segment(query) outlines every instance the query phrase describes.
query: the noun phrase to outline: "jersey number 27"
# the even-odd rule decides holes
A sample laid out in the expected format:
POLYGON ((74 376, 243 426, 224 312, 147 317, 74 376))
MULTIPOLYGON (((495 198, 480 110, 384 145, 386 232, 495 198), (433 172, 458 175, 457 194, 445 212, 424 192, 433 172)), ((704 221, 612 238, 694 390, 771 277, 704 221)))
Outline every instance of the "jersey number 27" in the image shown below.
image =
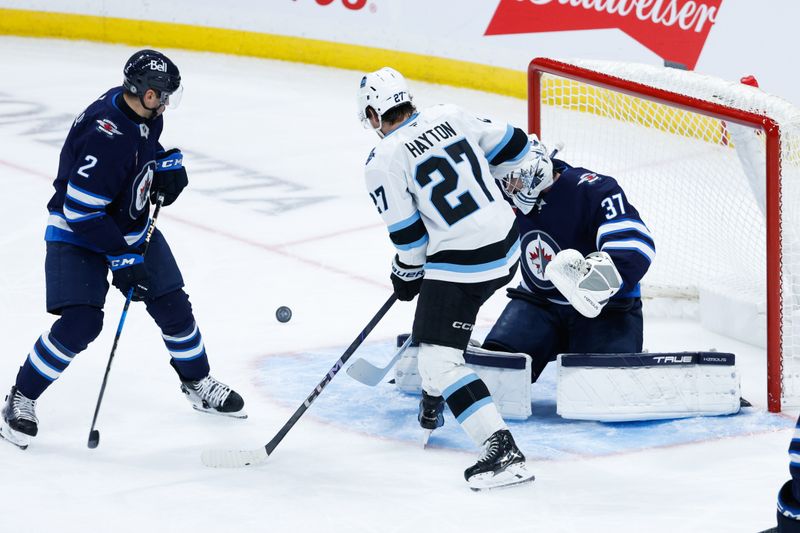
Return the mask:
MULTIPOLYGON (((458 186, 459 174, 449 159, 438 156, 434 156, 416 166, 415 179, 422 189, 433 181, 431 175, 438 171, 443 180, 431 188, 431 203, 448 224, 452 225, 479 209, 478 204, 468 190, 457 197, 458 203, 453 207, 444 196, 455 190, 458 186)), ((465 155, 471 169, 471 174, 477 181, 486 197, 491 202, 495 201, 484 181, 479 162, 471 146, 464 138, 444 148, 444 150, 455 164, 462 162, 465 155)))

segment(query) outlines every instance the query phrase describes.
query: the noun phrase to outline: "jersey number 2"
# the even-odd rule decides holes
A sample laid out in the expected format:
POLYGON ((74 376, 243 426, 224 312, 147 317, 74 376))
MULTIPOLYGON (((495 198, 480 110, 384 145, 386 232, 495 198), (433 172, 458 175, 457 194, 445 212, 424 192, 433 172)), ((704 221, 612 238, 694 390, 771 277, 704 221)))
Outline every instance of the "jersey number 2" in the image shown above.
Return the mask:
POLYGON ((95 156, 91 155, 86 155, 85 159, 88 163, 80 167, 77 172, 78 175, 88 178, 90 176, 85 172, 92 168, 97 164, 98 160, 95 156))
MULTIPOLYGON (((415 179, 423 189, 434 180, 430 176, 438 171, 443 180, 434 186, 431 191, 431 202, 446 222, 451 226, 480 208, 468 190, 457 197, 458 205, 452 206, 445 196, 457 188, 459 175, 449 160, 443 157, 434 156, 417 166, 415 179)), ((445 151, 455 163, 460 163, 465 155, 470 165, 472 173, 489 201, 493 203, 494 199, 484 182, 479 162, 474 152, 465 138, 445 147, 445 151)))

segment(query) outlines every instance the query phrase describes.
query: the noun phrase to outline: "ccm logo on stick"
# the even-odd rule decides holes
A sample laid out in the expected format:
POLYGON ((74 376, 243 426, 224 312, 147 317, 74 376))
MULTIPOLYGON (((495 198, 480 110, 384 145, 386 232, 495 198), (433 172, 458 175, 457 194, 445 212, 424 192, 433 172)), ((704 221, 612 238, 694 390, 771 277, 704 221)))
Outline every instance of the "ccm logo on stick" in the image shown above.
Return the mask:
POLYGON ((452 327, 456 329, 460 329, 470 331, 473 329, 474 324, 456 321, 452 323, 452 327))

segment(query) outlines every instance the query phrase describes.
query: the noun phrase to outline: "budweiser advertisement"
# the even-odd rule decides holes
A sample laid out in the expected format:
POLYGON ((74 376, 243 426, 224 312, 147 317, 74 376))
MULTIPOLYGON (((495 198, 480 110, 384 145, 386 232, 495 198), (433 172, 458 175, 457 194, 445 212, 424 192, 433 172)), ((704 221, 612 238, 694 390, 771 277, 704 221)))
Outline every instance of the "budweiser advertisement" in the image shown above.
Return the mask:
POLYGON ((619 29, 665 60, 681 64, 690 69, 694 69, 721 6, 723 0, 501 0, 486 30, 485 35, 494 35, 574 31, 600 29, 619 29))

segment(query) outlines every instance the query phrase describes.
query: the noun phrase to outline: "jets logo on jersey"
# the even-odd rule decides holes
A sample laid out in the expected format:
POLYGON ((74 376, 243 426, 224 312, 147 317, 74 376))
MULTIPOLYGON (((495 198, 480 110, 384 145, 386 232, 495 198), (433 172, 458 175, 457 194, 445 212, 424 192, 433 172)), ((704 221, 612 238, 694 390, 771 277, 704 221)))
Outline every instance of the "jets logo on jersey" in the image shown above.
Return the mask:
POLYGON ((133 187, 131 203, 129 214, 132 219, 138 218, 146 207, 148 202, 150 189, 153 181, 154 172, 156 167, 156 161, 149 161, 142 169, 137 177, 133 182, 133 187))
POLYGON ((523 268, 536 286, 542 289, 549 289, 554 288, 552 284, 545 276, 545 271, 549 262, 553 259, 560 249, 557 244, 551 236, 544 232, 534 230, 524 235, 521 241, 522 247, 522 259, 521 263, 523 268))
POLYGON ((600 178, 597 174, 593 173, 585 173, 580 177, 577 185, 579 186, 583 183, 587 183, 592 184, 595 182, 600 180, 600 178))
POLYGON ((111 138, 115 135, 122 135, 122 131, 119 131, 115 123, 107 119, 96 120, 97 126, 97 130, 103 133, 111 138))

